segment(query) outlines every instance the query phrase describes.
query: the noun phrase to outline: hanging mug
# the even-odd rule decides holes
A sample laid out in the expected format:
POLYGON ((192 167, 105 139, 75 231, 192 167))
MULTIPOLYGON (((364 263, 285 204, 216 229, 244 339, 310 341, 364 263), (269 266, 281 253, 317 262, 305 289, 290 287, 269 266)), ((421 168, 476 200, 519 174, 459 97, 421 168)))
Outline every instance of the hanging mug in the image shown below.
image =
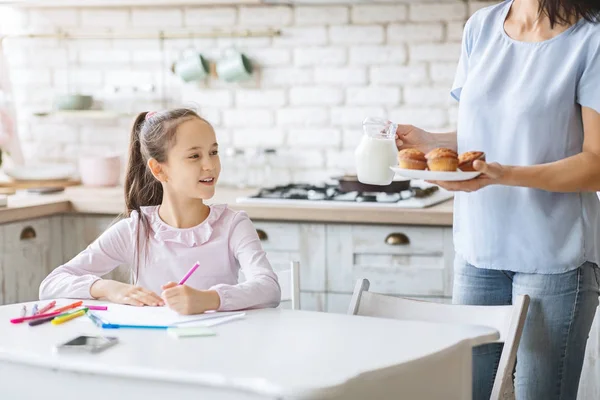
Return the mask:
POLYGON ((175 63, 172 69, 175 74, 180 77, 183 81, 188 82, 203 80, 209 75, 209 63, 201 54, 195 53, 175 63))
POLYGON ((216 67, 216 71, 219 78, 227 82, 235 82, 247 80, 251 78, 253 70, 252 64, 248 57, 241 53, 235 50, 228 51, 224 58, 217 63, 216 67))

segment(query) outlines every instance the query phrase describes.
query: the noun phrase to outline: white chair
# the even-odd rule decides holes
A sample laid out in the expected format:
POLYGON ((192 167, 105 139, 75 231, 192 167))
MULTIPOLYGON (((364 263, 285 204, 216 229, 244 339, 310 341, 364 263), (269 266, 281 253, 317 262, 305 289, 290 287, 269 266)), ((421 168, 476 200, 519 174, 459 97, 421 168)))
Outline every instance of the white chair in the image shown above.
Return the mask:
POLYGON ((281 303, 291 303, 291 309, 296 310, 300 310, 300 263, 296 261, 291 261, 289 264, 289 268, 280 269, 275 266, 274 270, 278 277, 279 284, 281 289, 281 303))
POLYGON ((516 296, 511 306, 483 306, 457 305, 428 302, 379 294, 368 291, 370 284, 367 279, 359 279, 355 287, 348 312, 347 314, 377 317, 447 323, 456 323, 487 326, 492 327, 499 331, 500 339, 496 342, 504 344, 490 399, 495 400, 514 398, 513 374, 516 358, 517 350, 522 333, 530 298, 526 295, 516 296))

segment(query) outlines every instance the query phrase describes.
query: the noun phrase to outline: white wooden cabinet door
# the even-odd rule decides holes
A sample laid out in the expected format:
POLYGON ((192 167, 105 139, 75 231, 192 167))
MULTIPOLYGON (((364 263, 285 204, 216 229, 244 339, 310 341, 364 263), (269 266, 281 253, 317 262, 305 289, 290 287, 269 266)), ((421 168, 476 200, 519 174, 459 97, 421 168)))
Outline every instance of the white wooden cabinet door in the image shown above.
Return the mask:
MULTIPOLYGON (((63 216, 63 229, 65 233, 65 239, 63 245, 63 257, 65 263, 74 257, 88 246, 94 241, 108 228, 116 221, 117 216, 103 215, 70 215, 63 216)), ((111 272, 102 278, 111 279, 127 283, 131 282, 131 268, 127 265, 121 265, 111 272)))
POLYGON ((254 221, 254 224, 264 249, 274 269, 286 267, 290 261, 300 261, 300 291, 321 292, 325 291, 325 224, 319 224, 281 223, 273 222, 254 221))
POLYGON ((340 293, 352 293, 356 280, 360 278, 370 279, 372 291, 394 295, 411 296, 450 297, 452 291, 453 257, 452 235, 450 229, 439 227, 351 225, 335 224, 327 225, 327 292, 340 293))
POLYGON ((580 381, 578 397, 579 400, 600 399, 600 306, 597 310, 595 319, 588 340, 586 350, 586 355, 584 361, 584 365, 580 381))
POLYGON ((5 304, 28 301, 36 301, 39 297, 39 287, 42 281, 56 266, 60 265, 62 258, 62 225, 60 216, 21 221, 3 225, 1 229, 4 250, 1 257, 0 290, 0 303, 5 304))

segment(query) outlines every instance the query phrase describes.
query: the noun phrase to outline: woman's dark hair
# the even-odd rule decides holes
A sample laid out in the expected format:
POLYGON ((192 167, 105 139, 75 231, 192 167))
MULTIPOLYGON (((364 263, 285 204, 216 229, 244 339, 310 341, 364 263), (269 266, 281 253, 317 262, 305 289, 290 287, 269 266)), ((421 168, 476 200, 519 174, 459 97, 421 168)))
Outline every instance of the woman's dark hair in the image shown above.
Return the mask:
POLYGON ((600 18, 600 0, 539 0, 541 12, 549 17, 552 28, 555 24, 568 25, 572 24, 573 20, 583 18, 590 22, 599 22, 600 18))
MULTIPOLYGON (((141 207, 161 205, 163 194, 162 184, 152 174, 147 166, 148 160, 152 158, 161 163, 167 161, 167 154, 170 148, 174 145, 177 128, 184 122, 196 118, 210 124, 191 109, 180 108, 171 110, 148 113, 143 111, 136 118, 132 126, 129 150, 129 158, 125 178, 125 216, 130 217, 133 211, 137 212, 138 219, 134 263, 136 267, 133 281, 136 282, 139 274, 139 261, 141 253, 140 248, 142 229, 144 233, 144 243, 147 244, 149 232, 149 222, 141 211, 141 207)), ((147 246, 143 247, 147 250, 147 246)))

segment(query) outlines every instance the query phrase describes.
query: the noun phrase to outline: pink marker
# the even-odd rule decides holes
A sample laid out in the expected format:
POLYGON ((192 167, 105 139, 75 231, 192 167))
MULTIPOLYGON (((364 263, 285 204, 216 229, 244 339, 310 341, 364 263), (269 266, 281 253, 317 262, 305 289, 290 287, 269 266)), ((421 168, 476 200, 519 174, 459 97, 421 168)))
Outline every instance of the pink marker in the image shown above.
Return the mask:
POLYGON ((91 305, 85 305, 82 307, 87 308, 90 310, 99 311, 104 311, 108 310, 108 308, 107 306, 91 305))
POLYGON ((195 271, 199 266, 199 262, 196 262, 194 265, 181 280, 179 283, 179 285, 183 285, 188 279, 195 271))

